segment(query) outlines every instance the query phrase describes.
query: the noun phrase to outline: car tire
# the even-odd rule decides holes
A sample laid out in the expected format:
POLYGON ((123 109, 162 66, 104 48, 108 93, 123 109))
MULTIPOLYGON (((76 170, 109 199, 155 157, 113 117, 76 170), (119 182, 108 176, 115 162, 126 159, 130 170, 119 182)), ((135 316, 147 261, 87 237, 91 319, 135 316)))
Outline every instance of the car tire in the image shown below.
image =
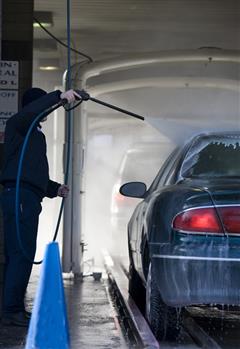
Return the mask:
POLYGON ((179 335, 181 329, 182 317, 182 312, 177 308, 171 307, 165 304, 162 299, 156 283, 156 276, 150 262, 148 275, 147 279, 146 294, 146 316, 155 337, 159 340, 168 340, 173 341, 177 339, 179 335))

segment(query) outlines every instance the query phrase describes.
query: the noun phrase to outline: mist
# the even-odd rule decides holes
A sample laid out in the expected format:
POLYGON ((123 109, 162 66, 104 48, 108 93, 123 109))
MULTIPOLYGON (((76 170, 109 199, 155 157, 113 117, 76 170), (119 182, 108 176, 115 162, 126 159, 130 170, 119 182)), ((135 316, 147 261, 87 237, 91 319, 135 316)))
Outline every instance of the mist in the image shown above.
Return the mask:
MULTIPOLYGON (((196 80, 192 87, 188 84, 179 86, 147 88, 138 88, 104 94, 97 97, 103 100, 139 114, 145 116, 145 122, 115 113, 94 105, 88 105, 89 130, 86 175, 86 223, 85 228, 86 238, 89 242, 88 252, 99 259, 101 248, 108 248, 111 254, 127 257, 127 223, 133 211, 139 200, 135 201, 125 218, 125 230, 122 226, 114 236, 114 227, 111 222, 111 196, 114 185, 118 180, 121 160, 128 150, 136 143, 158 142, 162 150, 160 167, 175 147, 183 145, 187 140, 195 135, 204 132, 239 130, 240 123, 239 92, 235 85, 221 81, 218 85, 196 80)), ((137 173, 132 180, 142 180, 141 173, 137 173)), ((156 174, 151 172, 149 167, 149 179, 153 180, 156 174)))
MULTIPOLYGON (((145 123, 120 116, 113 115, 112 118, 99 118, 89 113, 89 130, 87 152, 86 177, 85 214, 84 236, 88 245, 86 255, 95 259, 95 266, 101 265, 102 253, 102 249, 107 249, 111 255, 125 257, 128 255, 127 246, 127 222, 133 210, 131 209, 124 218, 124 223, 119 227, 115 226, 112 219, 112 205, 114 185, 121 180, 121 164, 126 153, 130 149, 136 144, 152 141, 160 141, 159 132, 145 123), (100 122, 99 127, 95 127, 98 121, 100 122)), ((138 174, 138 181, 142 180, 141 172, 138 174)), ((136 201, 134 198, 129 200, 136 201)), ((151 171, 149 171, 149 176, 151 175, 151 171)))
MULTIPOLYGON (((127 181, 135 180, 147 182, 148 187, 164 162, 175 147, 184 144, 190 137, 203 132, 238 130, 240 125, 240 93, 238 77, 239 69, 237 64, 229 62, 221 63, 178 62, 174 63, 162 63, 145 68, 141 67, 134 71, 126 67, 126 74, 115 72, 115 81, 111 83, 111 88, 107 85, 101 84, 103 77, 99 76, 99 88, 96 79, 91 82, 86 90, 94 97, 141 115, 145 117, 145 121, 141 121, 98 105, 90 101, 85 104, 88 122, 88 134, 86 148, 86 159, 84 171, 82 202, 82 238, 85 245, 84 259, 93 258, 95 266, 101 265, 101 249, 108 249, 111 254, 127 259, 127 223, 135 207, 139 203, 139 199, 129 199, 122 222, 121 227, 116 224, 112 200, 114 188, 124 183, 125 178, 121 178, 124 165, 124 157, 137 147, 143 148, 145 143, 147 149, 151 143, 159 145, 160 153, 157 162, 154 156, 147 155, 141 159, 142 169, 136 166, 136 173, 129 175, 127 181), (146 166, 150 170, 146 177, 146 166), (139 73, 139 80, 135 77, 139 73)), ((47 138, 51 179, 63 182, 62 163, 62 154, 64 139, 64 120, 63 109, 59 110, 42 126, 47 138)), ((39 231, 39 245, 37 255, 41 255, 46 241, 50 241, 53 235, 61 199, 57 198, 53 200, 44 199, 39 231)), ((61 245, 62 228, 60 229, 59 240, 61 245)))

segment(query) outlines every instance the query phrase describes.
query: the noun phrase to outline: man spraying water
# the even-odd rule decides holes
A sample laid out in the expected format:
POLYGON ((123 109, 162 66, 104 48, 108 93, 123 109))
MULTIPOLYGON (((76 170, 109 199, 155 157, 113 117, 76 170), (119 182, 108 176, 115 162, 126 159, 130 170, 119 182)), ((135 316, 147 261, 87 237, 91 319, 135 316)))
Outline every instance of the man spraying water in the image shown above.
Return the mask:
POLYGON ((47 115, 43 112, 60 101, 65 100, 69 103, 82 98, 73 90, 62 92, 58 90, 48 93, 41 89, 37 88, 31 88, 24 93, 22 100, 22 109, 8 120, 5 132, 4 155, 4 161, 0 181, 4 188, 2 195, 2 205, 4 229, 5 271, 3 295, 3 313, 2 322, 7 325, 24 326, 28 326, 30 314, 25 310, 24 299, 32 268, 31 260, 34 260, 36 249, 36 245, 39 215, 41 211, 41 202, 44 197, 54 198, 58 196, 63 197, 67 197, 69 189, 66 185, 62 185, 49 179, 49 170, 46 152, 46 140, 41 128, 40 123, 36 124, 31 133, 22 168, 22 173, 20 185, 20 199, 19 220, 22 242, 29 257, 29 259, 23 254, 17 237, 15 217, 15 207, 16 183, 19 158, 24 139, 31 125, 39 114, 43 114, 39 122, 45 122, 47 115))

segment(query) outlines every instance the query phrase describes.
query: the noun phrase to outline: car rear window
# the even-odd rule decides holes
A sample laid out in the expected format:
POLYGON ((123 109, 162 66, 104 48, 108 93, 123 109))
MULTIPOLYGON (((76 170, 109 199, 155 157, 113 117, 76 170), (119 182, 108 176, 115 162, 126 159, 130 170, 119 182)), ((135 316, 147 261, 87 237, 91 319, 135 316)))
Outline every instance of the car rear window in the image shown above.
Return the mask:
POLYGON ((181 176, 184 178, 196 178, 225 177, 240 177, 240 134, 229 134, 225 135, 208 135, 199 137, 193 142, 186 155, 181 168, 181 176))

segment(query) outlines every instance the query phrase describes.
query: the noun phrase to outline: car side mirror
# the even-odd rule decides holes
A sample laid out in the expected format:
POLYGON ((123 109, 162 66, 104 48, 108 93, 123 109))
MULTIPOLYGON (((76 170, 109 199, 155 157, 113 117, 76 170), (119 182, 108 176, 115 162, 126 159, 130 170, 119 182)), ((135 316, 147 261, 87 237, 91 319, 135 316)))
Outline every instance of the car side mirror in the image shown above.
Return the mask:
POLYGON ((146 184, 142 182, 131 182, 123 184, 120 188, 119 191, 122 195, 129 197, 144 198, 144 196, 147 190, 146 184))

